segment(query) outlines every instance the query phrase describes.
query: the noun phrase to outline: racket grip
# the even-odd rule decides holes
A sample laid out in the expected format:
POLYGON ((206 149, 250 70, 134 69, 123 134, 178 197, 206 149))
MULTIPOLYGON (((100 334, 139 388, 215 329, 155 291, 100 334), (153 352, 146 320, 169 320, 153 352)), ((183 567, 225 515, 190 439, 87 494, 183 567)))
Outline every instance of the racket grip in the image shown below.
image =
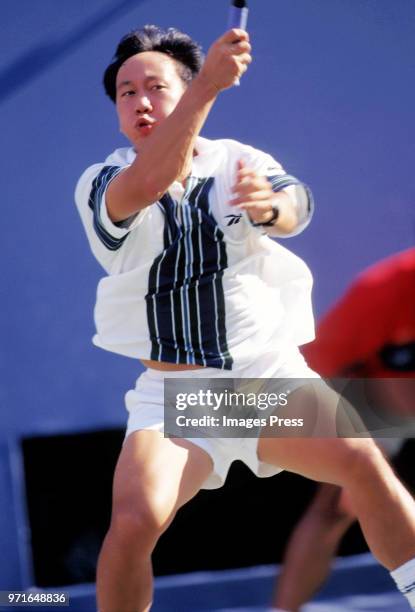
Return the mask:
MULTIPOLYGON (((248 13, 248 7, 238 7, 231 4, 229 11, 228 20, 228 29, 232 29, 235 28, 245 30, 247 29, 248 13)), ((233 86, 240 86, 240 80, 236 79, 233 86)))
POLYGON ((248 13, 248 7, 241 8, 231 5, 229 10, 228 21, 228 29, 232 29, 235 28, 245 30, 247 29, 248 13))

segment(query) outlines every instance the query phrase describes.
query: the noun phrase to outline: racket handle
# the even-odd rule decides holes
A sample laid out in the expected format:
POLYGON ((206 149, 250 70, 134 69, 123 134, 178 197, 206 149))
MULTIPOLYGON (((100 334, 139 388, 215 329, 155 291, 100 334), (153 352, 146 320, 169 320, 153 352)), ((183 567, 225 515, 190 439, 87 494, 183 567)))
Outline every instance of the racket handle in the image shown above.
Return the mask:
MULTIPOLYGON (((245 0, 233 0, 230 7, 228 17, 228 29, 232 29, 235 28, 245 30, 247 29, 248 13, 248 8, 245 0)), ((239 79, 236 79, 234 83, 235 87, 240 85, 239 79)))
POLYGON ((239 8, 232 3, 229 10, 228 21, 228 29, 232 29, 235 28, 245 30, 247 29, 248 13, 248 7, 246 6, 239 8))

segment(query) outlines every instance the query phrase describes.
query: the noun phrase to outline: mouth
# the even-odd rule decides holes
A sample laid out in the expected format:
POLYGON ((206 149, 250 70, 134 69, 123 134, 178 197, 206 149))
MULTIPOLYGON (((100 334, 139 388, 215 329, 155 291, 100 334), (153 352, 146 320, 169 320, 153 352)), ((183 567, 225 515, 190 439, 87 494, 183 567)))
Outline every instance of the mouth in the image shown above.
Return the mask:
POLYGON ((150 133, 152 129, 155 122, 155 120, 148 118, 142 117, 135 123, 135 127, 140 133, 144 135, 150 133))

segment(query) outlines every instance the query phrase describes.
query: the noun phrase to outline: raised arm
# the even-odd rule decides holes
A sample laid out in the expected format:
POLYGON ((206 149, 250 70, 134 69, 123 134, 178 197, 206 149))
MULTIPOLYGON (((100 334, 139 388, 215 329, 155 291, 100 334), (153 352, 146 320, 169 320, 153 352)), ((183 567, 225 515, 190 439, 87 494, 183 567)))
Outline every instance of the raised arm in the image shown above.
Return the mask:
POLYGON ((218 94, 229 87, 243 75, 251 61, 249 37, 246 31, 234 29, 227 32, 212 45, 201 70, 181 96, 172 112, 160 121, 151 124, 152 107, 157 104, 157 99, 153 104, 151 94, 147 94, 146 87, 160 88, 150 92, 167 90, 171 87, 170 83, 154 79, 154 85, 142 78, 132 83, 130 78, 123 83, 121 67, 117 81, 117 110, 120 115, 120 107, 127 97, 129 104, 135 104, 135 108, 131 115, 137 122, 140 116, 148 119, 150 134, 136 143, 137 155, 134 162, 110 183, 107 193, 107 207, 110 218, 116 222, 127 218, 158 200, 175 180, 183 181, 189 172, 196 139, 218 94))

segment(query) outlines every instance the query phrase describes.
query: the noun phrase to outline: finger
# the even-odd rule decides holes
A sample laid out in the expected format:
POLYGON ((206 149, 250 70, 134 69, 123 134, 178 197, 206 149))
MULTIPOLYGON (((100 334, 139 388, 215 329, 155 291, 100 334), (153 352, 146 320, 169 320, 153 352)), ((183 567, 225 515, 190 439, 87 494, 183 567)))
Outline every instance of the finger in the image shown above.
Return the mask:
POLYGON ((241 74, 245 72, 252 61, 252 57, 248 54, 236 54, 232 52, 233 51, 226 48, 224 52, 225 56, 224 60, 230 62, 234 69, 235 69, 241 74))
POLYGON ((267 186, 260 182, 256 182, 252 179, 249 178, 242 181, 237 182, 231 190, 232 198, 242 198, 247 196, 253 193, 260 193, 264 192, 268 193, 268 197, 270 197, 271 193, 267 186))
POLYGON ((242 64, 247 66, 252 63, 252 56, 248 53, 244 53, 246 52, 239 54, 232 54, 235 58, 238 61, 242 64))
POLYGON ((232 189, 233 193, 240 193, 240 194, 263 190, 268 192, 271 197, 272 189, 270 184, 261 177, 258 177, 255 173, 246 176, 240 177, 232 189))
POLYGON ((249 202, 241 201, 243 202, 230 202, 230 206, 235 209, 240 210, 258 210, 261 214, 266 211, 270 210, 269 203, 266 207, 265 202, 260 204, 249 202))
POLYGON ((230 43, 229 49, 231 50, 232 54, 244 54, 242 53, 250 54, 252 48, 249 42, 247 41, 238 41, 236 42, 230 43))
POLYGON ((237 55, 233 56, 234 60, 237 64, 237 66, 241 74, 245 73, 249 66, 252 61, 252 60, 251 56, 247 55, 237 55))
POLYGON ((273 196, 272 188, 268 184, 263 182, 260 178, 254 179, 249 178, 236 184, 234 188, 232 189, 233 197, 241 197, 246 196, 250 194, 257 193, 266 193, 269 199, 273 196))
POLYGON ((240 183, 254 180, 258 178, 258 177, 255 171, 251 168, 245 167, 247 166, 243 166, 237 170, 237 174, 236 179, 237 179, 237 183, 240 183))
POLYGON ((247 31, 237 28, 233 28, 225 33, 219 40, 226 43, 230 43, 242 41, 249 41, 249 35, 247 31))
POLYGON ((240 182, 241 179, 240 174, 241 171, 244 171, 245 167, 245 163, 243 159, 239 158, 237 161, 235 182, 231 189, 232 193, 237 191, 237 187, 240 182))
POLYGON ((236 198, 232 198, 229 202, 231 206, 241 206, 239 205, 266 207, 268 210, 271 205, 271 202, 268 191, 256 191, 255 193, 251 193, 242 195, 238 195, 236 198))
POLYGON ((241 169, 242 170, 244 166, 244 162, 242 159, 238 159, 240 160, 237 160, 236 167, 235 181, 233 184, 231 188, 231 192, 236 192, 237 190, 237 186, 239 182, 238 180, 238 176, 241 169))
POLYGON ((244 182, 248 180, 260 180, 262 183, 262 178, 257 175, 256 171, 251 168, 245 166, 241 168, 240 168, 237 173, 237 177, 239 180, 239 182, 244 182))
POLYGON ((254 204, 250 203, 244 203, 234 206, 234 209, 244 211, 248 213, 252 219, 263 218, 267 214, 272 212, 272 207, 271 209, 269 203, 264 202, 259 205, 254 204))
POLYGON ((261 189, 261 187, 255 188, 249 187, 251 188, 245 189, 244 188, 237 190, 233 191, 232 196, 232 200, 239 199, 242 201, 247 200, 263 199, 267 198, 271 200, 272 194, 267 188, 261 189))

